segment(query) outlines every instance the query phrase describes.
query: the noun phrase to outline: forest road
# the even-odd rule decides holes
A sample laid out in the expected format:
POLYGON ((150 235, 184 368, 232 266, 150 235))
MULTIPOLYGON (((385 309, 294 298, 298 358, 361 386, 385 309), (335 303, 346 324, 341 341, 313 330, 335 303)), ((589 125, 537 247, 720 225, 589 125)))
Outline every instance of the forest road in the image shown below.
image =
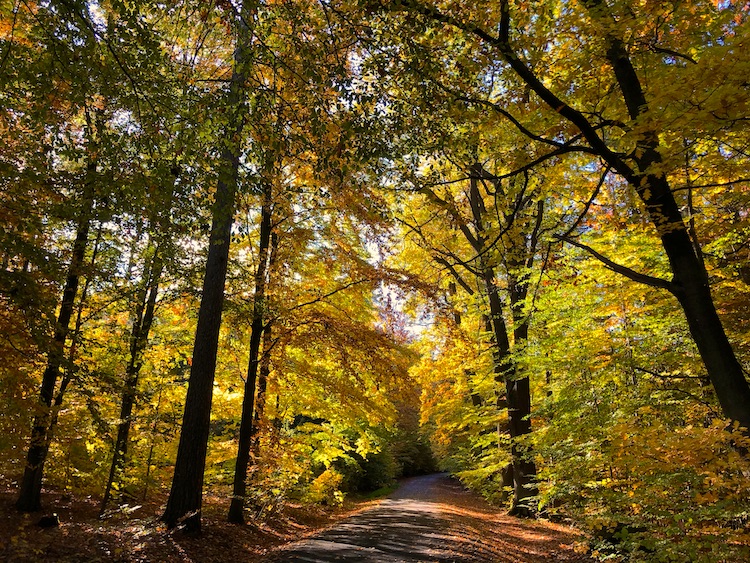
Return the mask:
POLYGON ((590 562, 589 557, 574 550, 575 543, 582 540, 574 529, 544 521, 530 521, 507 516, 504 510, 491 507, 480 497, 468 491, 456 480, 444 473, 405 479, 395 492, 377 505, 354 515, 310 537, 288 545, 271 556, 263 559, 263 563, 305 563, 352 562, 392 563, 399 562, 484 563, 590 562))

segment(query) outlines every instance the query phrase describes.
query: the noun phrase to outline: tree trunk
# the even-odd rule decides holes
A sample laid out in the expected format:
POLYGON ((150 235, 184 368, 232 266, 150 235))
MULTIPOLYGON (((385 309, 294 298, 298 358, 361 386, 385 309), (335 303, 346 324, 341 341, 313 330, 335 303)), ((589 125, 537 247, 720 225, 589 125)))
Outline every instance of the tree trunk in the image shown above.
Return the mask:
POLYGON ((240 161, 241 135, 244 127, 245 85, 249 60, 250 36, 248 24, 252 17, 248 8, 244 6, 236 22, 238 31, 233 70, 227 100, 229 111, 232 116, 225 129, 224 148, 221 152, 219 176, 212 213, 212 225, 201 302, 199 309, 190 375, 180 439, 171 490, 162 519, 171 529, 183 520, 187 532, 199 532, 201 527, 202 490, 208 442, 213 388, 226 277, 240 161))
POLYGON ((245 384, 233 486, 233 493, 228 514, 228 521, 234 523, 244 523, 244 509, 246 493, 247 473, 250 460, 254 415, 254 403, 262 337, 265 330, 265 321, 266 314, 265 295, 270 249, 270 241, 272 226, 272 179, 267 177, 264 181, 264 200, 262 206, 259 239, 258 263, 255 275, 255 282, 248 368, 245 384))
MULTIPOLYGON (((665 175, 651 172, 662 163, 658 134, 654 131, 647 131, 640 138, 633 158, 638 171, 629 179, 645 206, 650 219, 659 234, 664 249, 668 257, 673 275, 670 291, 674 294, 684 311, 691 334, 696 344, 725 415, 739 422, 746 429, 750 429, 750 388, 721 323, 710 290, 709 280, 698 241, 690 237, 690 232, 665 175)), ((608 33, 605 37, 607 46, 606 57, 612 67, 631 119, 637 120, 649 111, 649 106, 638 76, 625 46, 621 39, 608 33)), ((594 19, 609 19, 608 7, 600 0, 587 0, 586 5, 594 19)))
MULTIPOLYGON (((260 363, 257 386, 257 393, 251 442, 251 454, 250 461, 256 465, 260 455, 260 437, 261 423, 264 416, 266 401, 267 386, 271 368, 271 351, 274 346, 273 337, 273 320, 269 317, 265 325, 265 329, 263 333, 262 354, 260 363)), ((273 281, 278 247, 278 237, 276 233, 272 231, 271 238, 271 248, 269 260, 269 281, 273 281)))
POLYGON ((536 496, 538 491, 535 483, 536 468, 527 451, 519 446, 517 439, 532 432, 530 417, 531 412, 530 383, 528 377, 518 378, 515 364, 512 359, 506 324, 503 316, 502 305, 498 292, 494 269, 485 266, 482 271, 490 308, 490 321, 495 347, 494 359, 495 367, 495 380, 500 384, 504 383, 506 394, 505 401, 498 401, 498 408, 507 408, 511 446, 511 460, 513 468, 513 497, 511 514, 526 517, 534 515, 528 500, 536 496))
MULTIPOLYGON (((530 386, 528 377, 517 378, 516 366, 511 356, 511 350, 494 268, 489 264, 485 246, 483 215, 485 210, 478 187, 478 173, 481 167, 477 165, 473 169, 470 190, 470 203, 477 233, 474 249, 478 256, 490 309, 490 322, 492 329, 495 347, 494 361, 496 382, 505 384, 506 396, 505 404, 508 414, 514 489, 511 514, 521 516, 533 516, 533 509, 529 504, 529 499, 535 497, 538 491, 535 484, 536 468, 528 453, 521 448, 517 439, 532 432, 530 417, 531 411, 530 386)), ((528 336, 528 322, 517 325, 514 331, 514 345, 524 345, 528 336)), ((519 300, 525 298, 525 293, 517 291, 511 296, 511 307, 515 307, 514 315, 519 306, 519 300)), ((516 282, 515 290, 524 289, 516 282)), ((502 402, 498 402, 498 408, 502 408, 502 402)), ((514 289, 512 278, 510 289, 514 289)))
MULTIPOLYGON (((531 409, 530 381, 528 376, 518 378, 514 377, 506 377, 506 388, 509 417, 514 483, 514 500, 511 514, 525 516, 533 515, 533 510, 526 500, 537 496, 538 490, 536 483, 536 466, 527 449, 519 444, 516 438, 532 433, 531 419, 531 409)), ((525 346, 528 340, 528 323, 526 319, 519 319, 514 316, 514 347, 518 349, 525 346)), ((511 307, 515 309, 519 304, 511 299, 511 307)))
POLYGON ((113 486, 118 484, 126 462, 130 428, 132 424, 132 414, 135 403, 139 376, 142 365, 142 357, 148 341, 150 331, 153 321, 159 283, 163 268, 163 261, 160 256, 161 248, 157 247, 152 261, 150 275, 136 306, 130 338, 129 360, 126 369, 117 434, 113 450, 113 456, 108 480, 99 513, 103 513, 110 499, 113 486))
POLYGON ((64 356, 65 345, 68 335, 88 240, 94 201, 93 176, 96 171, 96 163, 92 162, 88 166, 84 189, 84 194, 69 266, 53 338, 48 355, 40 392, 40 411, 34 418, 28 454, 16 507, 20 511, 31 512, 41 510, 41 494, 43 470, 50 440, 52 409, 52 403, 64 356))
POLYGON ((257 396, 252 433, 251 448, 251 460, 255 465, 260 455, 260 431, 265 409, 267 388, 271 365, 270 360, 270 351, 273 346, 272 341, 272 321, 267 321, 263 337, 263 354, 260 361, 260 367, 257 388, 257 396))
MULTIPOLYGON (((667 178, 662 173, 655 173, 662 161, 657 131, 644 131, 633 154, 634 170, 622 157, 611 150, 595 128, 584 115, 566 103, 549 90, 515 53, 509 42, 510 20, 508 2, 504 0, 501 8, 503 14, 499 37, 483 37, 497 47, 508 64, 528 86, 532 89, 553 109, 578 128, 594 150, 635 189, 646 208, 647 214, 658 233, 669 260, 673 276, 669 289, 676 297, 685 314, 691 334, 696 344, 725 415, 741 424, 746 430, 750 428, 750 387, 724 330, 711 295, 707 273, 700 255, 701 250, 697 241, 691 239, 687 226, 676 202, 667 178)), ((631 119, 637 120, 650 110, 639 79, 626 48, 621 39, 608 32, 604 36, 606 47, 606 57, 611 65, 631 119)), ((585 5, 593 18, 603 20, 605 30, 613 21, 604 0, 586 0, 585 5)))
POLYGON ((144 275, 143 285, 136 300, 132 328, 129 340, 129 358, 126 367, 119 420, 109 475, 100 509, 100 514, 104 513, 111 496, 112 488, 118 484, 126 463, 129 435, 132 424, 132 414, 135 404, 139 377, 142 364, 143 353, 146 348, 154 318, 156 302, 158 295, 160 281, 164 267, 164 241, 170 234, 169 218, 175 185, 180 170, 174 165, 171 170, 174 177, 171 187, 168 191, 164 208, 157 210, 157 225, 152 225, 153 235, 157 240, 147 271, 144 275))

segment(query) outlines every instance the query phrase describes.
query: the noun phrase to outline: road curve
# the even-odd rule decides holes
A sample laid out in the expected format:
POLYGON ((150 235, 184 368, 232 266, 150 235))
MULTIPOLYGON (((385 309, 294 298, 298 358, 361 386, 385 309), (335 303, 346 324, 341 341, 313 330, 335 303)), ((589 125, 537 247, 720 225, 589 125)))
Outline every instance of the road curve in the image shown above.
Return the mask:
POLYGON ((445 473, 405 479, 398 490, 376 506, 354 515, 332 527, 306 539, 293 543, 263 560, 264 563, 318 563, 341 562, 401 563, 414 562, 457 563, 493 563, 582 562, 591 560, 572 549, 579 537, 570 528, 541 521, 526 521, 509 517, 500 510, 491 507, 445 473))

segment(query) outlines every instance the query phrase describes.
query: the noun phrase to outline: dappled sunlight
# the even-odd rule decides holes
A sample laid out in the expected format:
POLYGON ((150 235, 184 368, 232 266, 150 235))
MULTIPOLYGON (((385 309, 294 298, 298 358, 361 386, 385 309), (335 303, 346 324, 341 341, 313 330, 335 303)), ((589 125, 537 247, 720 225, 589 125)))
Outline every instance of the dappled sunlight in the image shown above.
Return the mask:
POLYGON ((376 506, 352 517, 322 533, 292 545, 270 558, 267 562, 323 563, 330 561, 370 561, 374 562, 439 561, 487 563, 561 561, 584 561, 589 560, 575 551, 577 536, 573 530, 541 521, 524 521, 504 515, 503 509, 493 508, 445 474, 406 479, 393 495, 376 506))

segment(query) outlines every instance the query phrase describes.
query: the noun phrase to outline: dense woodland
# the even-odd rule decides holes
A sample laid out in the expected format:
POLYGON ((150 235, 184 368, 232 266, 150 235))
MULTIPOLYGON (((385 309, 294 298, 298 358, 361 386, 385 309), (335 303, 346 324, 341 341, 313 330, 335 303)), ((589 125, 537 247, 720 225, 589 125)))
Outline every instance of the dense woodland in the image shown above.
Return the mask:
POLYGON ((167 526, 200 531, 203 492, 231 498, 230 522, 273 517, 274 507, 287 501, 336 504, 347 494, 377 489, 404 475, 445 469, 513 515, 567 519, 591 535, 594 551, 605 557, 607 544, 634 561, 738 561, 750 559, 750 384, 750 7, 741 0, 178 0, 1 0, 0 7, 0 472, 22 512, 40 511, 50 489, 99 498, 102 516, 155 495, 166 499, 161 518, 167 526))

